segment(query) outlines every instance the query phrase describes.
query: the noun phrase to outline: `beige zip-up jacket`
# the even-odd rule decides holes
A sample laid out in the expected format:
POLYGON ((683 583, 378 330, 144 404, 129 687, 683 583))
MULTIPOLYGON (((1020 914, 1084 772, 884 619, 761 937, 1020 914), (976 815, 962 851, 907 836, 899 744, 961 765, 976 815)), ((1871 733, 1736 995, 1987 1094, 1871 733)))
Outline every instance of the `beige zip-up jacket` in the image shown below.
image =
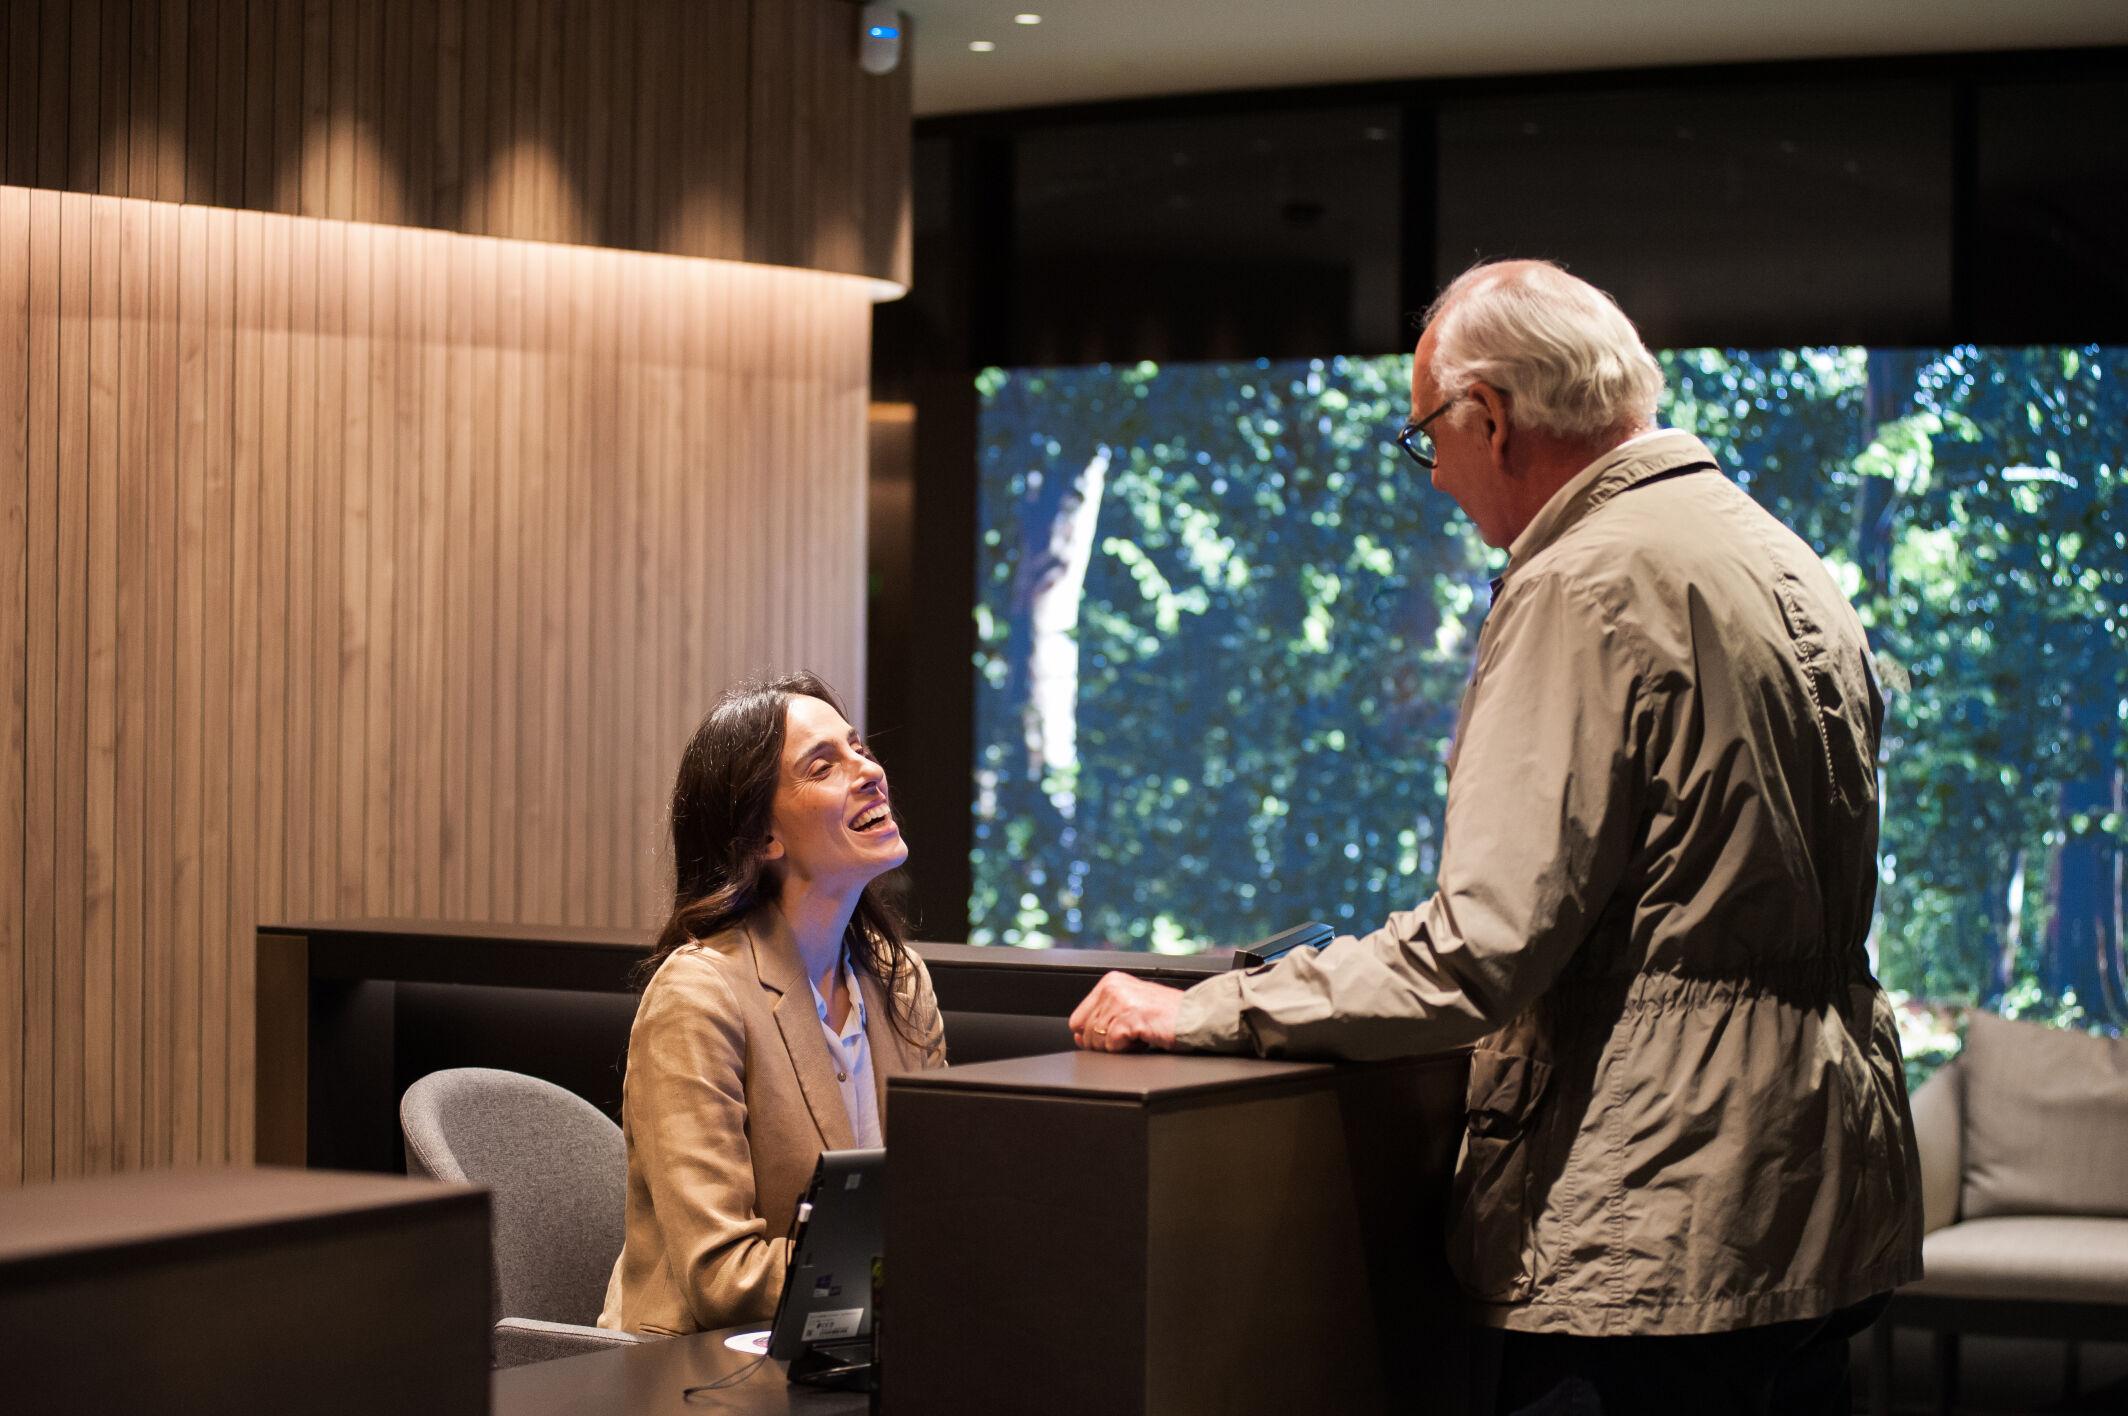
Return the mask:
POLYGON ((1587 1335, 1705 1333, 1821 1315, 1920 1276, 1919 1170, 1893 1015, 1864 955, 1876 885, 1877 751, 1883 710, 1862 628, 1816 555, 1729 481, 1696 438, 1668 431, 1622 444, 1561 489, 1515 543, 1482 634, 1454 745, 1438 892, 1373 933, 1192 988, 1178 1015, 1178 1042, 1197 1049, 1366 1059, 1474 1045, 1450 1253, 1485 1322, 1515 1330, 1587 1335))

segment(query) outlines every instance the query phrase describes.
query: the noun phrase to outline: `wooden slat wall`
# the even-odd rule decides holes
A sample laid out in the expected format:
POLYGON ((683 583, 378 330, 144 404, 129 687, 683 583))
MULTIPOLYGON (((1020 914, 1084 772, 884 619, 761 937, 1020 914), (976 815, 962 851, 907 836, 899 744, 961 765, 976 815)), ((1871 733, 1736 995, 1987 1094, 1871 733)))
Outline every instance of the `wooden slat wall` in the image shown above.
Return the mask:
POLYGON ((802 266, 909 281, 909 69, 867 76, 855 64, 857 8, 847 0, 8 0, 0 37, 0 178, 9 184, 539 240, 802 266))
POLYGON ((252 937, 259 921, 371 913, 509 921, 648 924, 660 914, 663 799, 688 729, 716 689, 744 672, 805 664, 861 695, 869 285, 847 276, 0 186, 0 1183, 250 1154, 252 937))

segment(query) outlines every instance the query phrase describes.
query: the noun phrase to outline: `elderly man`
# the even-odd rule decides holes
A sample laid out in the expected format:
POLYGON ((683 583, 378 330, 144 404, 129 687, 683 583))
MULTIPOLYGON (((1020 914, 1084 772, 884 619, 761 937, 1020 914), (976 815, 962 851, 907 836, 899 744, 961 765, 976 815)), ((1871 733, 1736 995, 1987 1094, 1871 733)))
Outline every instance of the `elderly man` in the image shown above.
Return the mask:
POLYGON ((1654 427, 1660 370, 1609 296, 1549 264, 1521 262, 1474 267, 1437 300, 1416 350, 1404 447, 1510 560, 1496 585, 1454 744, 1438 890, 1374 932, 1180 992, 1110 974, 1071 1017, 1080 1044, 1368 1059, 1473 1045, 1450 1253, 1483 1321, 1504 1329, 1501 1410, 1847 1411, 1845 1342, 1921 1267, 1918 1167, 1893 1017, 1864 954, 1876 884, 1877 758, 1882 708, 1862 627, 1811 549, 1748 499, 1693 436, 1654 427))

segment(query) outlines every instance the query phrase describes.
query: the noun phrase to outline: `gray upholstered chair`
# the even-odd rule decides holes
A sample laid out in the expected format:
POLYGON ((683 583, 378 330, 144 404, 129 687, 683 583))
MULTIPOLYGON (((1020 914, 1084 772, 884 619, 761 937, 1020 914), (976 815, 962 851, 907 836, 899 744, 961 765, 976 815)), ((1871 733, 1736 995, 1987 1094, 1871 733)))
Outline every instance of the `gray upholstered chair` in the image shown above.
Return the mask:
POLYGON ((2064 1383, 2072 1397, 2078 1388, 2077 1342, 2118 1341, 2128 1332, 2128 1039, 2107 1039, 1976 1012, 1970 1019, 1964 1051, 1915 1093, 1912 1106, 1921 1161, 1924 1220, 1924 1278, 1898 1291, 1874 1335, 1875 1411, 1890 1411, 1890 1331, 1895 1326, 1926 1328, 1935 1334, 1936 1410, 1949 1413, 1956 1401, 1960 1333, 2051 1338, 2066 1341, 2064 1383))
POLYGON ((506 1367, 631 1344, 639 1335, 595 1327, 611 1269, 622 1245, 626 1179, 625 1145, 619 1128, 593 1105, 559 1086, 530 1076, 485 1068, 460 1068, 430 1074, 409 1087, 399 1108, 409 1174, 484 1185, 491 1191, 494 1234, 494 1365, 506 1367))

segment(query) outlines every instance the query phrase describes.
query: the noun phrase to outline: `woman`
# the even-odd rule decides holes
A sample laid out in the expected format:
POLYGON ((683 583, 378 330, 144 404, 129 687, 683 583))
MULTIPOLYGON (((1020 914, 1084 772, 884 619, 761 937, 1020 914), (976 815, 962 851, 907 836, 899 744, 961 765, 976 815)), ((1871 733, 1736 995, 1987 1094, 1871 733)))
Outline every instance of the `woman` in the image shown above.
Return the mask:
POLYGON ((885 1077, 944 1063, 942 1023, 926 970, 906 946, 903 922, 874 883, 908 856, 888 801, 886 778, 825 682, 805 674, 729 690, 714 704, 685 751, 670 807, 676 880, 672 911, 643 972, 648 979, 631 1032, 622 1121, 629 1161, 625 1236, 600 1319, 602 1326, 670 1335, 771 1318, 781 1292, 794 1210, 821 1150, 880 1145, 885 1077))

